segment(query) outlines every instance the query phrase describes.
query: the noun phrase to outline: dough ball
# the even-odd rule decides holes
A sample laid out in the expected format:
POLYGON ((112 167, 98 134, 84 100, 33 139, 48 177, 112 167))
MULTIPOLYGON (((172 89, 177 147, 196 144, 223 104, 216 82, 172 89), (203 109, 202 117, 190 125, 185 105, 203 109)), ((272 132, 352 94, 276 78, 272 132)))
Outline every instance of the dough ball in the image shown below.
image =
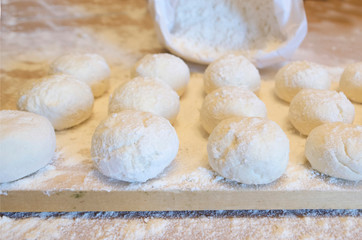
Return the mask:
POLYGON ((329 90, 331 83, 329 77, 328 71, 320 65, 313 63, 305 61, 296 61, 288 64, 279 70, 275 77, 275 91, 278 97, 287 102, 290 102, 297 93, 302 89, 322 89, 329 90))
POLYGON ((50 122, 46 118, 36 114, 27 112, 11 110, 2 110, 0 113, 0 148, 1 152, 0 165, 0 183, 13 181, 19 179, 35 172, 51 162, 56 146, 56 139, 53 127, 50 122))
POLYGON ((241 118, 237 117, 224 120, 218 124, 211 134, 208 140, 207 150, 208 154, 209 162, 212 168, 221 175, 226 178, 247 184, 267 184, 279 178, 284 172, 287 166, 289 158, 289 141, 287 137, 280 127, 274 122, 264 118, 250 117, 241 118))
POLYGON ((362 180, 362 126, 342 123, 326 123, 312 130, 307 139, 305 149, 305 154, 313 169, 315 169, 330 176, 354 181, 358 181, 362 180))
POLYGON ((360 103, 362 103, 362 62, 358 62, 358 63, 351 64, 346 67, 341 77, 339 85, 340 90, 343 91, 346 96, 351 100, 360 103))
POLYGON ((204 76, 204 89, 207 94, 218 88, 225 86, 242 86, 254 92, 258 91, 260 87, 260 76, 258 71, 252 63, 248 59, 241 55, 228 54, 224 56, 213 62, 209 65, 205 71, 204 76))
POLYGON ((140 110, 138 111, 150 112, 168 119, 172 123, 176 120, 180 105, 179 97, 175 91, 161 80, 147 77, 137 77, 119 86, 113 93, 110 98, 109 105, 109 114, 122 111, 127 109, 140 110))
POLYGON ((46 77, 25 92, 23 94, 19 99, 17 104, 19 109, 35 113, 48 118, 56 130, 61 130, 72 127, 84 121, 90 117, 92 113, 94 98, 91 90, 89 86, 83 82, 80 81, 69 75, 61 74, 57 74, 46 77))
POLYGON ((263 102, 252 92, 242 87, 225 86, 217 89, 207 95, 203 103, 201 110, 200 116, 201 124, 205 130, 209 133, 211 133, 218 123, 225 119, 238 116, 245 117, 267 117, 267 111, 265 106, 263 102))
POLYGON ((96 54, 86 54, 74 53, 61 56, 52 63, 50 67, 50 74, 59 73, 63 73, 68 74, 73 76, 79 80, 85 82, 91 87, 94 97, 99 97, 109 89, 110 81, 109 79, 110 75, 110 69, 107 63, 104 58, 96 54))
POLYGON ((140 60, 136 63, 131 72, 131 77, 135 77, 139 76, 146 77, 158 78, 165 82, 181 96, 185 91, 190 78, 190 71, 188 67, 182 59, 173 55, 165 53, 159 54, 149 54, 145 56, 140 60))
POLYGON ((289 111, 289 119, 293 126, 303 135, 308 135, 312 129, 325 123, 332 122, 337 122, 352 123, 354 119, 355 113, 354 106, 346 97, 342 92, 339 92, 327 90, 307 89, 303 89, 294 97, 290 104, 289 111))
POLYGON ((178 137, 175 130, 167 120, 161 117, 149 113, 131 110, 126 110, 121 112, 109 115, 96 129, 92 139, 91 154, 93 161, 100 172, 109 177, 124 181, 133 182, 144 182, 159 175, 173 160, 177 154, 179 145, 178 137))

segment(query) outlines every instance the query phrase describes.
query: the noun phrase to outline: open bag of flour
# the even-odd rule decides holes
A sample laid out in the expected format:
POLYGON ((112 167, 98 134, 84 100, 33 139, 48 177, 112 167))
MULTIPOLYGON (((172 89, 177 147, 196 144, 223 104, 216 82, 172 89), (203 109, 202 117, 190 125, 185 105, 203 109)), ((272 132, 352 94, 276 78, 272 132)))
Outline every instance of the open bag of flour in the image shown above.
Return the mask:
POLYGON ((245 55, 259 68, 266 67, 290 58, 306 36, 307 30, 307 22, 302 0, 178 0, 149 0, 149 9, 155 21, 156 30, 160 40, 169 51, 189 61, 204 64, 208 64, 223 55, 230 53, 239 53, 245 55))

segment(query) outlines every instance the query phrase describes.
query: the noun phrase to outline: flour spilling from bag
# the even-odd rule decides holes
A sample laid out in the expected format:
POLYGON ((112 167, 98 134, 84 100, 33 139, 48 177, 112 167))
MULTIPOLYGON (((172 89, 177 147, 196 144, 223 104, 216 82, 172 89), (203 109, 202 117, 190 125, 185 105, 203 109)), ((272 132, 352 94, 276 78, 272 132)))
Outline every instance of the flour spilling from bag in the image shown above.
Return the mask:
POLYGON ((263 67, 271 65, 289 58, 300 44, 306 35, 307 27, 303 5, 301 1, 273 1, 257 0, 253 1, 229 0, 201 0, 197 1, 187 0, 160 1, 150 0, 150 9, 156 23, 156 30, 161 41, 171 52, 193 62, 207 64, 227 53, 240 53, 248 57, 259 67, 263 67))

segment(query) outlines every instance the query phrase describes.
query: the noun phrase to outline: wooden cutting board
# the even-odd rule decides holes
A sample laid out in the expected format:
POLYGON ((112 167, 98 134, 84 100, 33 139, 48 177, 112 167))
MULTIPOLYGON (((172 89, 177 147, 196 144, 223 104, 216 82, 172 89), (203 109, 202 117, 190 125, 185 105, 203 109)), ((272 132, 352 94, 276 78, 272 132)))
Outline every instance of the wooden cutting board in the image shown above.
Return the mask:
MULTIPOLYGON (((266 104, 268 111, 268 117, 278 123, 286 133, 290 141, 290 160, 286 173, 278 180, 270 184, 256 186, 242 184, 224 179, 212 170, 209 165, 207 159, 206 147, 208 135, 202 128, 199 121, 199 111, 204 97, 203 88, 202 74, 194 73, 191 78, 186 95, 181 98, 181 109, 175 126, 180 142, 179 152, 175 160, 160 176, 145 183, 128 183, 110 179, 104 176, 94 168, 90 155, 90 140, 96 126, 107 114, 107 106, 108 96, 104 96, 96 100, 94 113, 91 119, 80 125, 68 130, 57 132, 57 151, 53 163, 33 175, 11 183, 0 185, 1 211, 138 211, 183 210, 238 209, 336 209, 362 208, 362 184, 328 177, 312 170, 304 157, 304 146, 306 138, 302 136, 292 127, 287 118, 288 104, 281 101, 273 94, 274 83, 269 77, 273 75, 264 74, 261 90, 259 96, 266 104)), ((356 111, 356 122, 362 122, 362 106, 355 103, 356 111)), ((339 69, 334 68, 329 72, 333 73, 339 69)))

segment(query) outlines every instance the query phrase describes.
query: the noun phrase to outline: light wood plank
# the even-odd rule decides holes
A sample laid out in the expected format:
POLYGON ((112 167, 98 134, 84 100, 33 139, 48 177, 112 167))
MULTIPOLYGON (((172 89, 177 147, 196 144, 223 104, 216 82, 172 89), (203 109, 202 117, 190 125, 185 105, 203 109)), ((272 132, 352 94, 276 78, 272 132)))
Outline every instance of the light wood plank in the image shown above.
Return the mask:
POLYGON ((148 211, 203 210, 225 210, 248 209, 362 209, 362 191, 250 191, 115 191, 111 192, 99 191, 69 191, 55 192, 48 195, 40 191, 13 191, 5 195, 0 195, 0 211, 5 212, 70 211, 148 211))

